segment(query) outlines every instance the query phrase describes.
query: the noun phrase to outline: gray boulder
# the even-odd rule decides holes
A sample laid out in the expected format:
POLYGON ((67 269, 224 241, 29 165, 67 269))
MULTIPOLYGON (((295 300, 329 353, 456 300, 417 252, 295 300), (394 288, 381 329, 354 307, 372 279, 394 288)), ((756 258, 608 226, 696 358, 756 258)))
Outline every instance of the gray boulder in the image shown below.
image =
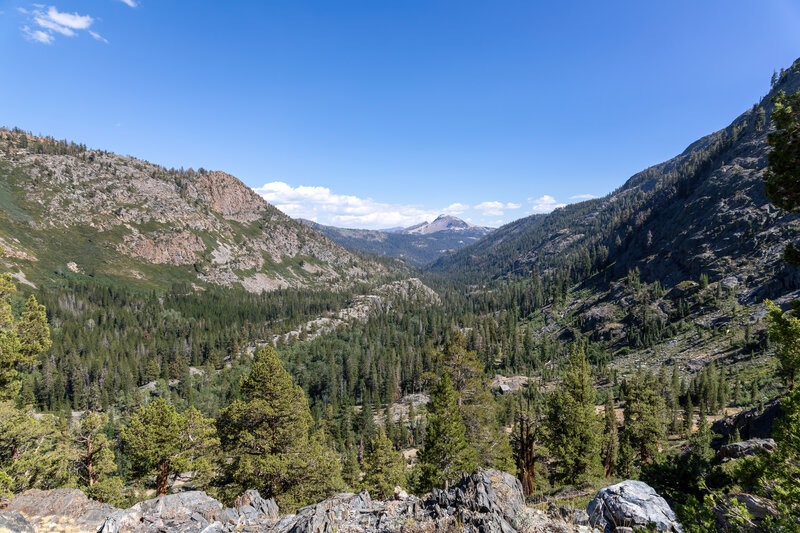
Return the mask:
POLYGON ((463 477, 458 483, 448 490, 434 490, 431 497, 437 505, 446 509, 451 509, 467 510, 476 513, 489 514, 510 524, 514 522, 518 516, 525 508, 524 496, 521 483, 518 479, 510 474, 492 469, 479 469, 472 474, 463 477))
POLYGON ((222 514, 223 508, 220 502, 212 498, 202 491, 189 491, 180 493, 166 495, 153 499, 141 502, 126 510, 118 510, 107 517, 101 528, 101 533, 142 533, 159 529, 171 531, 200 531, 218 521, 222 514))
POLYGON ((235 500, 234 505, 239 514, 245 516, 247 520, 252 522, 268 520, 278 520, 280 516, 278 506, 273 498, 266 500, 262 498, 257 490, 250 489, 246 491, 235 500))
POLYGON ((718 531, 736 531, 742 529, 746 531, 759 531, 761 523, 767 518, 777 518, 780 514, 774 501, 747 493, 726 494, 714 508, 714 512, 717 523, 718 531), (740 510, 741 505, 747 509, 747 515, 743 516, 740 510))
POLYGON ((17 512, 7 511, 0 511, 0 533, 35 533, 35 530, 29 521, 21 514, 17 512))
POLYGON ((777 449, 777 444, 772 438, 767 439, 753 439, 724 445, 720 447, 716 454, 716 459, 723 462, 744 457, 754 456, 762 450, 768 453, 774 453, 777 449))
POLYGON ((6 510, 20 513, 40 529, 47 530, 49 524, 58 522, 67 523, 76 531, 87 531, 96 532, 104 522, 107 516, 119 510, 115 507, 89 499, 80 489, 58 489, 45 491, 36 489, 31 489, 13 498, 7 506, 6 510))
POLYGON ((623 528, 641 528, 654 526, 659 531, 683 533, 682 527, 678 522, 675 514, 664 499, 650 486, 640 481, 628 480, 601 490, 587 506, 587 511, 591 525, 608 533, 619 531, 623 528))

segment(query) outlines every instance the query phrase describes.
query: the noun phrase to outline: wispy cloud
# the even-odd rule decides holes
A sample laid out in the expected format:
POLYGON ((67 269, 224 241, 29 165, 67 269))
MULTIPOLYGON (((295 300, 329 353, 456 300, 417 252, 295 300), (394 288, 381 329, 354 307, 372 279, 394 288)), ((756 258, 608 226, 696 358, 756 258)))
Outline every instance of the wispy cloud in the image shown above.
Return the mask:
POLYGON ((443 213, 456 216, 461 214, 468 210, 470 206, 460 203, 454 203, 442 210, 443 213))
POLYGON ((136 8, 138 5, 138 3, 134 0, 119 0, 132 8, 136 8))
POLYGON ((538 198, 529 198, 528 200, 532 205, 531 211, 534 213, 547 213, 552 211, 555 209, 565 206, 566 204, 558 202, 553 196, 548 195, 544 195, 538 198))
POLYGON ((503 216, 506 209, 507 210, 511 210, 520 208, 521 204, 509 202, 505 203, 497 201, 486 201, 476 205, 475 209, 481 211, 484 216, 503 216))
POLYGON ((453 204, 447 208, 436 210, 425 209, 415 205, 393 204, 378 202, 370 198, 361 198, 356 196, 335 194, 328 187, 310 186, 301 186, 293 187, 285 182, 275 181, 254 189, 263 198, 288 215, 297 218, 304 218, 338 226, 365 228, 379 228, 399 226, 408 226, 424 221, 432 221, 437 215, 449 210, 453 214, 460 209, 468 207, 461 204, 453 204))
POLYGON ((44 44, 51 44, 55 38, 52 34, 39 30, 32 30, 28 25, 22 27, 22 32, 31 40, 44 44))
POLYGON ((109 41, 97 33, 93 31, 89 30, 89 34, 95 39, 102 42, 107 43, 109 41))
POLYGON ((30 10, 18 7, 18 11, 29 18, 28 24, 22 26, 21 30, 28 39, 44 44, 51 44, 58 35, 73 37, 82 31, 86 31, 95 39, 107 43, 108 41, 96 32, 90 29, 95 20, 92 16, 75 13, 60 12, 56 7, 34 4, 34 9, 30 10))
POLYGON ((570 197, 569 196, 569 200, 578 201, 590 200, 591 199, 597 198, 598 197, 592 194, 577 194, 579 195, 574 195, 570 197))

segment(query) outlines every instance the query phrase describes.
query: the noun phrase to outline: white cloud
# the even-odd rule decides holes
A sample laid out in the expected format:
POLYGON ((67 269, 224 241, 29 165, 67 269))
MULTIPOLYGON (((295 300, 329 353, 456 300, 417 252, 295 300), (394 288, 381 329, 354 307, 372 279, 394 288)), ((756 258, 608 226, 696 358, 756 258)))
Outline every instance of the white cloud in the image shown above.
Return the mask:
POLYGON ((103 37, 99 34, 95 32, 90 30, 88 33, 95 39, 99 41, 103 42, 107 44, 108 40, 103 37))
POLYGON ((50 34, 40 30, 32 30, 27 26, 23 26, 22 29, 23 33, 30 39, 37 42, 44 44, 50 44, 54 41, 54 36, 50 34))
POLYGON ((579 195, 574 195, 570 197, 569 196, 569 200, 581 201, 586 200, 597 198, 598 197, 592 194, 577 194, 579 195))
POLYGON ((437 211, 426 209, 412 205, 382 203, 369 198, 361 198, 356 196, 335 194, 328 187, 310 186, 293 187, 285 182, 275 181, 253 189, 267 201, 288 215, 297 218, 305 218, 344 227, 379 228, 398 226, 406 227, 424 221, 432 221, 438 214, 456 206, 455 210, 468 207, 461 204, 453 204, 448 208, 437 211))
POLYGON ((61 34, 67 36, 74 36, 75 32, 70 28, 59 24, 48 18, 41 16, 34 17, 34 22, 41 27, 61 34))
POLYGON ((35 9, 29 10, 18 8, 19 12, 29 17, 29 24, 22 27, 22 32, 31 40, 45 44, 50 44, 54 41, 57 34, 69 37, 74 37, 81 31, 86 31, 96 40, 108 42, 105 38, 90 29, 95 19, 89 15, 81 15, 77 13, 71 13, 61 12, 54 6, 47 7, 39 4, 34 4, 35 9))
POLYGON ((475 209, 481 211, 484 216, 501 216, 504 214, 504 210, 509 209, 517 209, 521 207, 521 204, 514 203, 510 202, 505 204, 498 201, 485 201, 475 206, 475 209))
POLYGON ((549 195, 544 195, 539 198, 529 198, 528 200, 532 205, 532 213, 548 213, 567 204, 557 202, 555 198, 549 195))
POLYGON ((457 216, 469 209, 469 205, 467 205, 456 202, 452 204, 441 211, 445 214, 457 216))
POLYGON ((136 8, 138 5, 138 3, 134 0, 119 0, 121 1, 127 5, 132 8, 136 8))
POLYGON ((89 28, 92 24, 94 20, 90 15, 80 15, 76 13, 60 13, 55 7, 51 6, 48 8, 47 15, 48 19, 55 23, 65 27, 77 30, 84 30, 89 28))

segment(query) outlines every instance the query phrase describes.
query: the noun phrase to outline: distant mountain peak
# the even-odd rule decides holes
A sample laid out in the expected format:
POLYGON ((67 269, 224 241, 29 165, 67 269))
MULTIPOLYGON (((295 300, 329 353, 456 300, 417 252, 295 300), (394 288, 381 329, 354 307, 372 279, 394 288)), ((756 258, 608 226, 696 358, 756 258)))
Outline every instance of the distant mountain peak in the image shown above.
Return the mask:
POLYGON ((452 215, 441 214, 433 222, 424 222, 405 228, 399 232, 409 234, 417 234, 424 235, 442 231, 486 230, 487 234, 489 229, 474 225, 452 215))

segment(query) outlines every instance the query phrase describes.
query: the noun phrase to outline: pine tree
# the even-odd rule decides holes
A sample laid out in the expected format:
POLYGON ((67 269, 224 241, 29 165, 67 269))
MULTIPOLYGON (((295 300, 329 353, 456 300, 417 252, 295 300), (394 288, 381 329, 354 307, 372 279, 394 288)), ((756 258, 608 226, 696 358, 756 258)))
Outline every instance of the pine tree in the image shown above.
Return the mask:
POLYGON ((134 471, 140 477, 145 477, 156 471, 156 494, 162 495, 167 493, 167 482, 172 473, 188 471, 198 471, 202 474, 207 474, 209 450, 216 448, 217 441, 211 421, 202 417, 196 410, 190 409, 188 416, 181 415, 163 398, 157 398, 145 407, 140 409, 132 416, 130 424, 121 431, 126 450, 130 454, 134 471))
POLYGON ((697 431, 692 434, 689 438, 689 445, 692 453, 699 459, 707 463, 713 456, 713 452, 711 448, 712 433, 706 417, 705 410, 701 404, 700 412, 697 431))
POLYGON ((445 373, 433 391, 428 406, 428 419, 425 443, 418 455, 419 478, 417 491, 424 492, 436 487, 444 486, 455 479, 460 473, 473 471, 477 463, 476 451, 468 445, 465 435, 465 426, 459 413, 455 394, 449 374, 445 373))
POLYGON ((369 441, 363 463, 364 474, 363 487, 368 490, 372 496, 384 500, 389 498, 393 493, 394 487, 403 484, 405 477, 405 464, 402 454, 394 449, 393 445, 383 431, 378 430, 369 441))
POLYGON ((319 434, 311 438, 310 431, 312 419, 305 396, 301 388, 296 386, 271 347, 265 347, 256 354, 250 374, 242 378, 240 389, 245 399, 235 401, 220 413, 217 424, 226 461, 227 491, 231 498, 250 488, 255 488, 265 497, 274 497, 280 508, 289 511, 316 500, 311 499, 319 495, 326 497, 343 487, 338 459, 333 457, 319 434))
POLYGON ((514 466, 511 447, 507 435, 498 422, 498 406, 484 379, 483 367, 478 358, 477 353, 466 349, 466 341, 460 331, 455 331, 451 340, 447 343, 441 356, 441 361, 446 373, 450 376, 456 396, 459 411, 466 428, 465 434, 468 444, 476 450, 479 466, 490 467, 506 471, 512 470, 514 466))
POLYGON ((600 422, 594 407, 595 394, 588 361, 581 348, 576 347, 571 354, 568 367, 561 381, 548 399, 545 419, 546 429, 545 434, 546 444, 554 463, 554 476, 556 480, 572 484, 582 483, 598 472, 600 460, 600 440, 599 436, 600 422))
POLYGON ((80 453, 78 464, 78 472, 84 484, 91 488, 103 478, 115 472, 116 466, 112 449, 108 439, 102 431, 102 427, 107 421, 107 415, 98 413, 88 412, 83 415, 74 431, 74 437, 80 453))
POLYGON ((779 362, 779 373, 785 380, 790 389, 793 389, 800 369, 800 319, 785 313, 771 301, 766 300, 767 312, 769 337, 777 344, 776 354, 779 362))
POLYGON ((691 397, 691 394, 687 394, 686 400, 686 404, 684 414, 684 419, 683 426, 684 432, 687 437, 692 434, 694 423, 693 416, 694 418, 694 408, 691 397))
POLYGON ((605 405, 604 420, 604 427, 602 445, 602 461, 606 478, 610 477, 614 472, 618 460, 619 450, 618 424, 612 399, 609 397, 605 405))
POLYGON ((50 335, 44 306, 38 304, 34 296, 30 296, 27 300, 24 311, 19 320, 15 320, 12 311, 10 300, 12 294, 17 291, 10 274, 0 274, 0 401, 14 398, 18 393, 20 386, 17 370, 18 366, 32 363, 38 355, 48 350, 51 345, 50 335))
POLYGON ((342 466, 342 478, 345 484, 349 489, 356 490, 361 486, 361 472, 358 460, 356 446, 351 446, 347 448, 342 466))
POLYGON ((641 462, 650 463, 657 455, 665 432, 663 399, 656 391, 656 380, 652 373, 643 374, 639 373, 631 383, 625 396, 624 419, 624 429, 623 438, 637 454, 641 462))
POLYGON ((517 414, 517 418, 513 429, 511 442, 516 463, 517 476, 520 480, 525 495, 529 496, 535 494, 539 472, 544 462, 545 457, 541 448, 542 432, 542 425, 540 424, 541 412, 539 405, 529 394, 524 404, 521 397, 517 414))

